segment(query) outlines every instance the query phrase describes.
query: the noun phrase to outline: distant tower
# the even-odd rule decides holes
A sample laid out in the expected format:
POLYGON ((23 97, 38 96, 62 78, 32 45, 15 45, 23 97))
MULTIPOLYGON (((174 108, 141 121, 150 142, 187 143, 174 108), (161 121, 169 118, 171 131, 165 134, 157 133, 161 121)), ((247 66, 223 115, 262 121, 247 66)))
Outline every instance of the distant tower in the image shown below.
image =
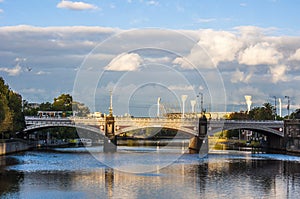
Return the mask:
POLYGON ((192 113, 195 113, 196 100, 192 100, 190 101, 192 109, 192 113))
POLYGON ((252 100, 251 102, 252 97, 250 95, 246 95, 244 96, 246 101, 247 107, 247 111, 249 114, 250 109, 251 111, 252 100))
POLYGON ((157 117, 161 116, 160 115, 160 103, 161 99, 162 98, 158 97, 157 102, 157 117))
POLYGON ((281 98, 278 98, 279 104, 279 116, 282 117, 282 103, 281 98))
POLYGON ((181 96, 182 104, 182 118, 184 118, 185 110, 185 102, 188 96, 187 95, 183 95, 181 96))

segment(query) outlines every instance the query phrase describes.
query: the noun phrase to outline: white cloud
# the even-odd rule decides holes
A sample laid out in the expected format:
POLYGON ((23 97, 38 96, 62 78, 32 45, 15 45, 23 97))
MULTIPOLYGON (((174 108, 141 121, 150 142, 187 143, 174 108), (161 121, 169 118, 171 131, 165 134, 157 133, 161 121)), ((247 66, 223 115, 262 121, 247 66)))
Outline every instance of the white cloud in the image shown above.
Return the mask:
POLYGON ((164 56, 166 57, 152 58, 150 57, 144 58, 144 62, 145 61, 153 63, 160 63, 160 64, 164 63, 168 63, 172 61, 170 57, 168 57, 164 56))
POLYGON ((271 66, 270 68, 270 72, 272 76, 272 82, 275 83, 279 82, 280 81, 287 81, 288 79, 286 75, 287 74, 285 74, 288 69, 288 67, 284 65, 277 65, 275 66, 271 66))
POLYGON ((193 91, 194 89, 195 88, 191 85, 171 85, 173 86, 169 86, 168 89, 172 90, 183 91, 193 91))
POLYGON ((267 42, 262 42, 251 46, 247 48, 242 52, 240 52, 238 60, 240 64, 253 65, 257 65, 266 64, 273 65, 278 64, 279 60, 283 58, 283 56, 281 52, 280 52, 267 42))
POLYGON ((254 73, 254 70, 250 70, 250 71, 247 75, 245 72, 241 71, 237 68, 235 72, 234 71, 230 80, 233 83, 238 83, 240 82, 249 83, 249 82, 251 79, 254 73))
POLYGON ((212 22, 217 20, 214 18, 199 18, 195 20, 197 21, 195 22, 200 23, 207 23, 212 22))
POLYGON ((50 72, 40 71, 38 71, 38 72, 34 74, 39 75, 45 75, 50 74, 50 72))
POLYGON ((234 83, 242 82, 244 78, 244 72, 243 72, 238 69, 236 69, 236 70, 233 74, 231 78, 231 82, 234 83))
POLYGON ((9 76, 17 76, 21 73, 22 69, 20 65, 18 64, 13 68, 8 68, 4 67, 0 68, 0 72, 1 71, 8 73, 9 76))
MULTIPOLYGON (((229 83, 226 87, 228 93, 236 91, 247 83, 251 82, 251 86, 257 88, 258 92, 264 92, 273 93, 277 95, 287 87, 296 92, 298 88, 294 81, 299 81, 299 69, 293 60, 300 60, 300 40, 298 36, 273 36, 265 35, 265 30, 257 27, 239 27, 231 31, 201 30, 179 30, 177 31, 191 39, 178 39, 177 34, 170 35, 169 32, 148 30, 140 30, 137 35, 135 31, 125 31, 127 35, 123 38, 123 34, 120 29, 97 27, 78 26, 74 27, 38 27, 24 26, 12 26, 0 27, 0 55, 1 65, 6 68, 0 68, 2 76, 23 74, 26 70, 26 66, 34 66, 33 71, 27 73, 21 78, 16 78, 13 88, 21 90, 23 86, 34 87, 33 82, 40 82, 40 86, 46 90, 45 95, 53 90, 60 90, 60 82, 54 85, 49 83, 56 78, 65 79, 74 77, 74 68, 80 66, 88 55, 86 69, 93 68, 88 74, 93 73, 102 69, 118 71, 137 71, 127 75, 132 80, 124 83, 124 87, 129 84, 138 85, 143 83, 142 79, 148 80, 147 77, 151 75, 149 71, 156 72, 149 80, 159 82, 165 78, 164 85, 190 85, 182 81, 182 84, 178 83, 177 70, 170 65, 172 61, 184 68, 192 68, 192 64, 196 67, 212 66, 212 61, 217 64, 225 83, 229 83), (141 46, 151 49, 157 45, 161 49, 165 49, 171 53, 154 54, 161 51, 147 51, 131 50, 141 48, 141 46), (117 41, 107 42, 104 47, 93 50, 100 43, 113 36, 117 41), (271 65, 267 67, 255 67, 255 64, 267 63, 271 65), (160 68, 174 70, 170 74, 160 71, 160 68), (259 57, 253 60, 248 56, 251 52, 259 57), (151 63, 158 63, 169 66, 164 68, 151 63), (11 65, 12 61, 20 62, 20 66, 11 65), (24 56, 28 58, 26 65, 22 64, 24 56), (254 65, 238 65, 243 62, 254 65), (72 68, 72 76, 67 70, 72 68), (119 38, 116 33, 121 33, 119 38), (28 81, 29 76, 32 81, 28 81), (32 46, 33 41, 36 45, 32 46)), ((210 90, 216 91, 220 86, 214 86, 213 81, 217 78, 215 73, 210 76, 206 75, 206 69, 200 68, 205 82, 207 79, 210 90)), ((194 71, 178 71, 188 78, 193 78, 193 82, 198 81, 195 77, 194 71)), ((64 89, 72 89, 72 79, 68 79, 71 83, 64 85, 64 89)), ((181 88, 188 90, 193 87, 188 86, 181 88)), ((87 76, 87 81, 90 81, 90 76, 87 76)), ((79 73, 85 71, 79 69, 79 73)), ((114 79, 110 75, 108 79, 114 79)), ((185 90, 178 90, 179 93, 185 90)))
POLYGON ((158 6, 159 4, 159 2, 157 1, 151 0, 146 2, 147 5, 158 6))
POLYGON ((179 57, 175 58, 173 62, 172 63, 176 65, 180 65, 182 67, 180 68, 187 69, 192 69, 196 66, 192 65, 194 64, 190 62, 189 59, 191 59, 194 54, 190 54, 189 57, 185 58, 183 57, 179 57))
POLYGON ((242 44, 237 37, 237 36, 232 33, 224 31, 212 31, 208 30, 201 34, 200 40, 198 44, 204 47, 208 52, 215 64, 218 65, 219 62, 228 61, 233 61, 235 58, 236 54, 238 51, 242 46, 242 44))
POLYGON ((2 9, 0 9, 0 13, 3 13, 5 11, 2 9))
POLYGON ((300 48, 298 49, 297 49, 295 53, 290 56, 289 59, 290 60, 300 61, 300 48))
POLYGON ((135 53, 131 53, 127 54, 128 53, 122 53, 112 60, 105 68, 105 70, 120 71, 134 71, 138 70, 143 61, 143 60, 139 55, 135 53))
POLYGON ((44 89, 30 88, 26 88, 21 90, 22 93, 31 94, 31 93, 34 94, 41 93, 45 93, 45 90, 44 89))
POLYGON ((203 30, 198 33, 199 40, 197 44, 191 49, 189 54, 185 58, 180 57, 176 58, 173 62, 175 64, 180 64, 182 68, 189 69, 193 68, 192 65, 196 67, 203 68, 209 68, 213 67, 213 64, 217 65, 221 62, 234 61, 237 53, 241 48, 243 44, 242 43, 237 36, 232 33, 224 31, 216 31, 209 29, 203 30))
POLYGON ((63 0, 57 4, 57 8, 62 8, 74 10, 82 10, 97 9, 97 6, 96 6, 92 4, 85 3, 80 1, 76 2, 65 0, 63 0))

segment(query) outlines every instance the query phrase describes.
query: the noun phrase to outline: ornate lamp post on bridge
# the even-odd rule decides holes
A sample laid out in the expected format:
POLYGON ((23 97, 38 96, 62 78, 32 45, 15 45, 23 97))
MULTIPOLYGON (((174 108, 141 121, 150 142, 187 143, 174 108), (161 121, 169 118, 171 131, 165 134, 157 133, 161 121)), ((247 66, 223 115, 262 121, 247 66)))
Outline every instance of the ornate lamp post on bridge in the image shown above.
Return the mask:
POLYGON ((105 121, 105 136, 103 150, 105 152, 116 152, 117 148, 117 138, 115 135, 115 120, 113 114, 112 97, 112 91, 110 91, 110 100, 109 115, 106 116, 105 121))

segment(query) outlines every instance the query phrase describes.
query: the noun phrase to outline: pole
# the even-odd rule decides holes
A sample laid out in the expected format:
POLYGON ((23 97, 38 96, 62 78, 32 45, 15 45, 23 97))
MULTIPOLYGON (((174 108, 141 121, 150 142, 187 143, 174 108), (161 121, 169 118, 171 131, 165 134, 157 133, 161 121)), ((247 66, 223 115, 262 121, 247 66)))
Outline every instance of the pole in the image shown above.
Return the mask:
POLYGON ((200 100, 200 113, 204 112, 203 111, 203 93, 199 92, 199 95, 198 93, 197 98, 200 96, 201 97, 200 100))
POLYGON ((182 104, 182 118, 186 117, 184 116, 185 114, 185 102, 188 96, 187 95, 183 95, 181 96, 182 104))
POLYGON ((158 119, 160 115, 160 103, 161 99, 162 98, 158 97, 157 102, 157 115, 158 119))
POLYGON ((276 96, 272 96, 274 97, 274 120, 276 120, 277 112, 277 107, 276 100, 277 100, 276 96))
POLYGON ((288 99, 287 111, 288 109, 288 118, 289 120, 289 116, 290 104, 290 97, 288 96, 286 96, 284 97, 288 99))

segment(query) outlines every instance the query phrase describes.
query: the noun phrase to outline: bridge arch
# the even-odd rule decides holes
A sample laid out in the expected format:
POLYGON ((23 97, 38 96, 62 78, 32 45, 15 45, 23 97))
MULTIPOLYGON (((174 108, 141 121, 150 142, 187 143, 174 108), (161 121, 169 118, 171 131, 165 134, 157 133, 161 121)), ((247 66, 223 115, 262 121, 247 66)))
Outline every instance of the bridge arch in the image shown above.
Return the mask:
POLYGON ((283 137, 284 136, 282 132, 279 131, 269 127, 264 127, 260 126, 258 127, 252 126, 253 127, 238 126, 227 126, 225 124, 223 128, 219 128, 211 129, 213 130, 208 129, 208 135, 212 135, 216 133, 221 132, 225 130, 237 130, 241 129, 246 130, 250 130, 261 133, 265 135, 275 135, 281 137, 283 137))
POLYGON ((144 127, 138 126, 132 126, 124 128, 123 128, 115 133, 117 134, 115 135, 121 135, 119 134, 125 133, 136 130, 150 128, 159 128, 164 129, 162 128, 168 129, 180 131, 189 135, 195 136, 196 134, 197 136, 197 130, 193 130, 189 128, 183 127, 166 126, 149 125, 145 126, 142 126, 144 127))
POLYGON ((98 134, 105 136, 104 135, 99 129, 99 128, 94 127, 85 125, 71 124, 72 123, 67 124, 59 123, 46 123, 48 124, 31 125, 26 127, 23 132, 28 133, 37 130, 49 128, 60 127, 72 127, 81 130, 85 130, 98 134))

